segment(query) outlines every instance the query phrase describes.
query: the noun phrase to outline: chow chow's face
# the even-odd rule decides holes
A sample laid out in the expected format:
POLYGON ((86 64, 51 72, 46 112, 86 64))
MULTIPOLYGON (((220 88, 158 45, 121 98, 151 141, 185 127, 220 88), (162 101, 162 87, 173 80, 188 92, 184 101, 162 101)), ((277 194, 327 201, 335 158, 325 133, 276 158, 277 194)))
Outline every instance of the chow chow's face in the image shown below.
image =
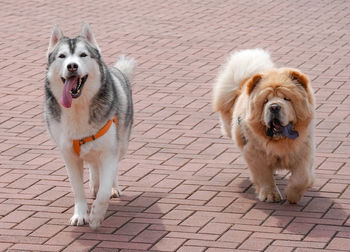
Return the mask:
POLYGON ((286 129, 287 127, 296 131, 304 130, 313 118, 314 104, 311 87, 306 76, 294 69, 286 68, 281 68, 253 76, 247 83, 247 90, 249 97, 249 121, 252 127, 262 136, 271 138, 277 140, 288 136, 286 129))

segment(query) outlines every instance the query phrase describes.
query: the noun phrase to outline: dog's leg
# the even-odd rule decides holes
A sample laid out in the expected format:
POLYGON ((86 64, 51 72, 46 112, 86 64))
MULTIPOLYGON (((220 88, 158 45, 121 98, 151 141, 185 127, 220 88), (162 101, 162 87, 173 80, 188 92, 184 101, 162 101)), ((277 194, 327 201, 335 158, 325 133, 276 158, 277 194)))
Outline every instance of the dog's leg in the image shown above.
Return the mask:
POLYGON ((112 198, 119 198, 121 195, 122 194, 120 188, 119 190, 118 175, 117 173, 115 177, 114 177, 112 190, 111 197, 112 198))
POLYGON ((113 156, 111 153, 109 156, 105 156, 101 158, 101 163, 99 181, 100 181, 97 196, 92 206, 90 215, 89 220, 89 224, 92 229, 97 229, 100 225, 104 218, 107 210, 112 189, 113 181, 116 176, 118 161, 119 157, 113 156))
POLYGON ((83 184, 83 161, 74 156, 70 153, 63 153, 63 157, 65 161, 67 171, 75 199, 74 213, 70 220, 70 225, 83 225, 88 223, 88 210, 83 184))
POLYGON ((306 190, 313 186, 314 180, 314 174, 312 169, 312 165, 310 165, 310 168, 305 168, 305 166, 299 166, 296 168, 292 170, 292 173, 289 179, 287 187, 285 190, 286 197, 289 203, 290 203, 294 204, 298 202, 304 194, 306 190))
POLYGON ((99 183, 99 171, 97 165, 90 163, 88 163, 89 170, 90 174, 90 178, 89 183, 90 191, 92 194, 95 199, 97 194, 98 193, 99 183))
POLYGON ((247 160, 249 168, 251 175, 251 179, 254 185, 255 185, 257 196, 260 201, 274 202, 278 202, 281 201, 282 197, 277 186, 276 185, 273 176, 273 171, 271 168, 264 166, 264 162, 259 163, 253 162, 255 163, 249 162, 247 160))
POLYGON ((232 137, 231 130, 232 132, 232 110, 228 110, 230 111, 221 112, 220 110, 219 117, 221 129, 222 134, 230 138, 232 137))

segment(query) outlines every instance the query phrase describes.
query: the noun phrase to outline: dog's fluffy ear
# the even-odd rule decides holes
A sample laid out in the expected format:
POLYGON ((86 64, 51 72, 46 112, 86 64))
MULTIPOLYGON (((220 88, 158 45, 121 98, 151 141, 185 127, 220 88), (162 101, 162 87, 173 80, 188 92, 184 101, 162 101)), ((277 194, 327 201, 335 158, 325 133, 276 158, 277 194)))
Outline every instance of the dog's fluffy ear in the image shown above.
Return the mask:
POLYGON ((259 82, 261 80, 262 76, 261 74, 256 74, 251 78, 249 79, 247 85, 247 90, 249 96, 253 90, 259 82))
POLYGON ((86 21, 83 25, 81 32, 81 36, 86 38, 92 45, 96 47, 96 50, 97 48, 99 52, 100 50, 100 49, 96 41, 92 31, 88 23, 86 21))
POLYGON ((55 25, 53 29, 53 31, 50 40, 48 49, 47 54, 48 55, 52 52, 57 43, 63 38, 63 34, 60 28, 56 25, 55 25))
POLYGON ((291 69, 289 72, 289 73, 291 80, 297 84, 301 85, 303 87, 307 90, 309 85, 309 81, 307 76, 298 71, 294 69, 291 69))

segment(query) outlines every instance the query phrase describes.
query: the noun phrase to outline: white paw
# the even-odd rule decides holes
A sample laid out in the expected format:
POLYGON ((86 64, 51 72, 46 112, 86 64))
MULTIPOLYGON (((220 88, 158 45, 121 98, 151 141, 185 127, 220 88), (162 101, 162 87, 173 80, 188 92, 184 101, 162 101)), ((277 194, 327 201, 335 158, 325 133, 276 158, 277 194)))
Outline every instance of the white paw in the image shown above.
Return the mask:
POLYGON ((294 204, 296 204, 301 198, 303 196, 303 192, 295 190, 295 189, 287 187, 285 192, 286 196, 286 200, 287 199, 289 203, 294 204))
POLYGON ((88 223, 88 216, 87 212, 84 214, 75 214, 71 217, 70 221, 70 225, 77 226, 83 225, 88 223))
POLYGON ((259 193, 258 194, 258 198, 260 201, 273 202, 278 202, 282 200, 282 197, 277 187, 273 188, 269 187, 265 188, 261 188, 259 193))
POLYGON ((92 206, 92 207, 89 218, 89 224, 91 228, 91 229, 96 230, 101 224, 104 219, 108 206, 108 201, 104 203, 99 203, 97 202, 99 201, 95 200, 92 206))
POLYGON ((101 224, 104 219, 104 215, 98 214, 94 214, 96 213, 91 212, 89 218, 89 225, 91 229, 96 230, 101 224))
POLYGON ((119 198, 121 195, 122 194, 119 188, 112 188, 112 190, 110 198, 119 198))

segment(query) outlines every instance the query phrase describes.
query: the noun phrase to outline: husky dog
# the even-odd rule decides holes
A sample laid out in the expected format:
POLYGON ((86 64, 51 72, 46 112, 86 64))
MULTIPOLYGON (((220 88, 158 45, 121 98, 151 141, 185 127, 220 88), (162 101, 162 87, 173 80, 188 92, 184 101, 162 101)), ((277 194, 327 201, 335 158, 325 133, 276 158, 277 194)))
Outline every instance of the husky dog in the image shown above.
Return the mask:
POLYGON ((72 38, 65 37, 60 29, 56 25, 52 33, 47 54, 48 62, 45 89, 46 98, 45 105, 45 117, 49 132, 56 143, 64 159, 75 198, 74 213, 70 220, 70 225, 82 225, 88 222, 92 229, 96 229, 102 222, 108 207, 110 197, 119 197, 121 192, 118 187, 117 172, 118 163, 127 150, 133 119, 133 107, 130 83, 135 64, 135 60, 122 56, 113 67, 107 67, 102 60, 100 51, 89 25, 85 23, 79 36, 72 38), (95 197, 89 216, 83 185, 83 164, 85 160, 90 172, 90 189, 95 197))

